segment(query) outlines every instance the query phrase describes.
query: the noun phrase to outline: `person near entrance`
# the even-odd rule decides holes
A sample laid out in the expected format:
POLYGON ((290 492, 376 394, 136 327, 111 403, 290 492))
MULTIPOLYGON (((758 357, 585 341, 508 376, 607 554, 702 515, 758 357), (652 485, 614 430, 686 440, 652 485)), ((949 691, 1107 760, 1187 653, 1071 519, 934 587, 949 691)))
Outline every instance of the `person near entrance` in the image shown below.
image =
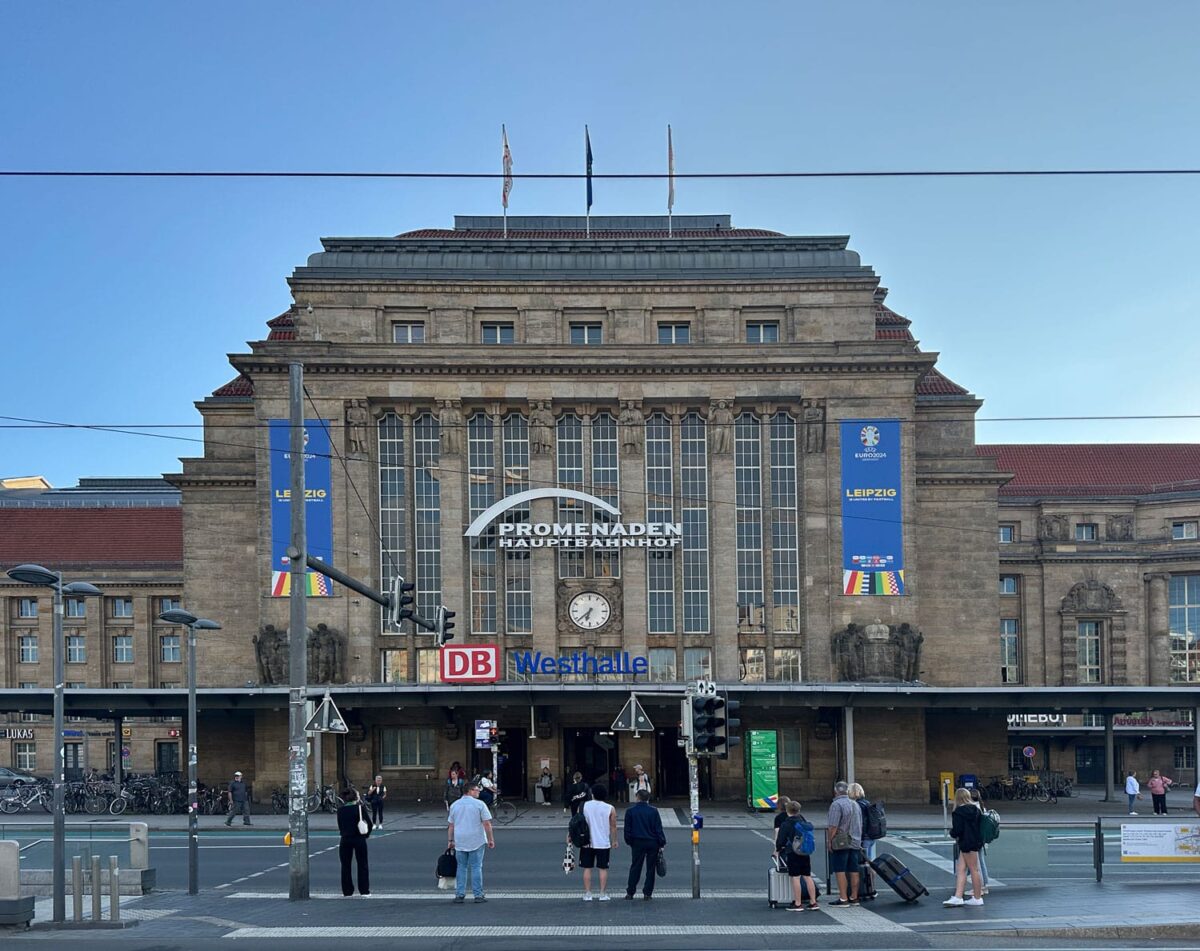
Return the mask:
POLYGON ((577 771, 572 774, 572 782, 567 786, 565 791, 566 805, 565 811, 569 810, 572 817, 577 814, 587 800, 591 789, 583 779, 581 772, 577 771))
POLYGON ((1162 776, 1160 770, 1155 769, 1148 780, 1147 785, 1151 793, 1153 803, 1154 815, 1168 815, 1166 801, 1167 792, 1174 782, 1171 778, 1162 776))
POLYGON ((476 780, 466 784, 464 795, 450 806, 448 818, 448 846, 454 849, 457 861, 456 891, 454 903, 463 904, 469 877, 475 903, 486 903, 483 881, 484 848, 495 848, 491 813, 480 797, 481 786, 476 780))
POLYGON ((365 808, 358 800, 358 793, 354 788, 348 788, 343 793, 344 804, 337 810, 337 820, 340 837, 338 849, 341 869, 341 883, 343 896, 350 897, 354 892, 354 883, 351 872, 351 858, 355 860, 359 894, 367 897, 370 893, 367 840, 370 834, 371 823, 367 821, 365 808))
POLYGON ((612 772, 612 788, 615 800, 619 802, 624 802, 629 801, 628 783, 625 769, 622 764, 617 764, 612 772))
POLYGON ((490 809, 494 802, 500 791, 497 783, 493 780, 491 770, 484 770, 478 780, 478 785, 480 789, 479 796, 480 800, 490 809))
POLYGON ((588 824, 589 844, 581 848, 580 861, 583 872, 584 901, 593 901, 591 887, 592 869, 596 867, 599 871, 599 892, 597 897, 598 901, 609 901, 606 891, 611 851, 617 845, 616 834, 616 809, 607 801, 608 793, 605 785, 597 784, 591 788, 591 799, 583 804, 583 814, 588 824))
POLYGON ((626 810, 624 818, 624 841, 632 848, 631 865, 627 883, 625 899, 632 900, 635 896, 644 863, 646 869, 643 890, 643 900, 651 900, 654 888, 658 854, 667 845, 660 814, 657 809, 649 805, 649 792, 638 791, 635 804, 626 810))
POLYGON ((551 805, 552 794, 554 779, 549 767, 543 767, 541 774, 538 779, 537 784, 539 800, 543 805, 547 806, 551 805))
POLYGON ((650 796, 651 790, 650 778, 641 764, 635 765, 634 794, 643 790, 650 796))
POLYGON ((834 787, 835 795, 827 815, 827 844, 830 854, 830 871, 835 872, 840 898, 829 903, 829 907, 858 906, 859 870, 858 858, 862 845, 862 809, 848 797, 848 783, 839 780, 834 787))
POLYGON ((231 826, 235 816, 239 814, 243 816, 243 825, 251 826, 249 794, 248 786, 243 780, 243 773, 237 770, 228 786, 228 791, 230 798, 230 810, 225 823, 227 827, 231 826))
POLYGON ((1135 810, 1136 801, 1141 798, 1140 785, 1136 777, 1136 772, 1132 770, 1128 770, 1125 786, 1125 791, 1127 796, 1129 809, 1129 815, 1134 816, 1139 815, 1135 810))
POLYGON ((366 798, 371 807, 371 826, 376 827, 381 827, 383 823, 383 804, 387 797, 387 788, 383 781, 382 775, 376 775, 372 784, 368 790, 366 798))

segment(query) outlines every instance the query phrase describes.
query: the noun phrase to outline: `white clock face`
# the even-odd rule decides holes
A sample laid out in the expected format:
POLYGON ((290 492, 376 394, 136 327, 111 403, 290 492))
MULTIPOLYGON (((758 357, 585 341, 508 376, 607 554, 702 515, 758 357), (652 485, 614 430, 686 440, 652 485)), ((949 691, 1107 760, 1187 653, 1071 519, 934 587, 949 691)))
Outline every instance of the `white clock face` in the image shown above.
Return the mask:
POLYGON ((600 628, 609 620, 611 609, 609 602, 600 594, 593 592, 582 592, 572 599, 569 606, 569 616, 575 625, 585 630, 594 630, 600 628))

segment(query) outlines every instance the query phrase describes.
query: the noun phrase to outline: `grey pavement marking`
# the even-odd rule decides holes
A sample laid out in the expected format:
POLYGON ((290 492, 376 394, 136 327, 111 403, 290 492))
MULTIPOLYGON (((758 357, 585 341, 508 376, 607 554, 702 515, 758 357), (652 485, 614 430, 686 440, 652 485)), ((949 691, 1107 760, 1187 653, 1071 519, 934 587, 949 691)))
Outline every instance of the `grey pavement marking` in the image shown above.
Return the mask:
POLYGON ((719 925, 674 925, 652 926, 643 925, 577 926, 420 926, 282 927, 260 927, 239 929, 222 936, 227 939, 280 939, 333 938, 364 939, 376 937, 406 938, 551 937, 663 937, 692 936, 696 937, 762 935, 798 936, 808 934, 845 934, 849 929, 841 924, 804 926, 799 923, 795 926, 778 926, 766 925, 754 927, 719 925))
MULTIPOLYGON (((936 868, 953 876, 955 872, 953 860, 949 858, 945 858, 921 845, 914 844, 902 835, 893 837, 889 836, 885 843, 891 842, 893 848, 906 853, 936 868)), ((1005 882, 993 877, 988 877, 987 883, 989 887, 1005 887, 1005 882)), ((877 845, 877 852, 882 850, 877 845)))
POLYGON ((657 810, 661 818, 664 827, 682 827, 683 825, 673 808, 668 808, 658 807, 657 810))

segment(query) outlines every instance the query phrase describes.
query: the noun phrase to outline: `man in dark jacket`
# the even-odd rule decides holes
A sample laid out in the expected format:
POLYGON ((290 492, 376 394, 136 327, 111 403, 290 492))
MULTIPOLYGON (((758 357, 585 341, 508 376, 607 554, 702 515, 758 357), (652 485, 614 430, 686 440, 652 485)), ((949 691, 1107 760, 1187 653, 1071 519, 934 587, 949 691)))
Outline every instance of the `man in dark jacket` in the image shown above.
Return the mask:
POLYGON ((243 774, 237 770, 228 786, 228 790, 230 797, 230 810, 225 823, 227 826, 231 826, 235 816, 241 814, 243 818, 243 825, 251 826, 250 815, 250 807, 248 786, 243 780, 243 774))
POLYGON ((348 897, 354 894, 354 884, 351 873, 351 856, 356 860, 359 893, 365 896, 370 894, 367 841, 370 833, 370 822, 365 809, 358 801, 357 791, 351 788, 343 792, 344 805, 337 810, 337 821, 340 834, 339 853, 342 891, 344 896, 348 897), (365 821, 368 830, 366 835, 359 831, 359 820, 365 821))
POLYGON ((649 805, 650 794, 648 790, 642 789, 636 792, 636 803, 627 810, 624 816, 624 841, 631 847, 632 857, 625 898, 629 900, 634 899, 644 862, 646 873, 643 895, 643 900, 651 900, 654 888, 658 851, 666 846, 666 839, 661 819, 657 809, 649 805))

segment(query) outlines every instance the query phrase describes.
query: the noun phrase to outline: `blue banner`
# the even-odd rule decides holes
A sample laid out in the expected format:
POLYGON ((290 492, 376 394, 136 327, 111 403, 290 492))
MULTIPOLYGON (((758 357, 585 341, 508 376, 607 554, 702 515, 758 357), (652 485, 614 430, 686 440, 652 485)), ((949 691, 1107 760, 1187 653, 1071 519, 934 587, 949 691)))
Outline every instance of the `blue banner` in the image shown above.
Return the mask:
MULTIPOLYGON (((304 465, 307 502, 306 513, 307 553, 332 565, 332 518, 330 422, 317 419, 305 420, 304 447, 304 465)), ((270 593, 273 598, 290 596, 290 560, 287 555, 291 535, 290 446, 291 425, 289 420, 269 420, 271 503, 271 578, 270 593)), ((308 596, 329 597, 333 594, 330 578, 311 570, 306 570, 306 588, 308 596)))
POLYGON ((899 420, 845 420, 840 423, 843 553, 843 593, 847 595, 875 595, 894 596, 904 594, 903 538, 900 424, 899 420))

